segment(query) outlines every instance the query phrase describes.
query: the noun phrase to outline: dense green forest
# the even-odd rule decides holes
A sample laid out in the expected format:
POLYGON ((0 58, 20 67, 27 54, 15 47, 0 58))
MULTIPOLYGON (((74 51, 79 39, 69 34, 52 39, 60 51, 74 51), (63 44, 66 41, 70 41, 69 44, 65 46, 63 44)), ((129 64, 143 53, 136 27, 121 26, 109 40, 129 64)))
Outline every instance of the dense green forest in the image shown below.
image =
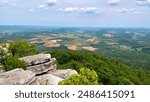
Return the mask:
POLYGON ((95 54, 82 52, 72 51, 68 51, 58 50, 56 51, 49 52, 53 55, 52 56, 56 58, 58 62, 58 68, 63 69, 67 69, 69 68, 77 70, 79 72, 81 67, 87 68, 93 70, 97 73, 98 77, 98 82, 99 84, 112 85, 124 85, 137 84, 135 85, 142 84, 150 84, 150 71, 148 70, 133 68, 119 62, 113 59, 105 57, 105 56, 99 54, 95 54))

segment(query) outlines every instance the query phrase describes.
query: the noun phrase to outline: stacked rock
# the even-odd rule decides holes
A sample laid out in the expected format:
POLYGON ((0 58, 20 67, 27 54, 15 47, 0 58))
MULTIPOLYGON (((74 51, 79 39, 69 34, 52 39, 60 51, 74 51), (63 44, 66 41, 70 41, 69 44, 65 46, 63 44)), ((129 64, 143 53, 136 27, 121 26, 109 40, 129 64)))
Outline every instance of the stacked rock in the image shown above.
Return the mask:
POLYGON ((55 71, 56 69, 56 62, 55 64, 56 59, 55 58, 51 58, 51 55, 49 54, 36 54, 38 55, 29 56, 21 58, 19 59, 26 62, 27 64, 26 70, 28 70, 36 74, 37 75, 43 74, 48 72, 51 71, 55 71))
POLYGON ((68 79, 72 74, 76 74, 78 73, 74 70, 69 69, 65 70, 56 70, 56 60, 55 58, 51 58, 51 55, 49 54, 36 54, 38 55, 29 56, 21 58, 19 59, 26 62, 27 64, 26 70, 20 69, 19 68, 6 72, 4 72, 0 73, 0 85, 58 85, 59 82, 63 80, 68 79))

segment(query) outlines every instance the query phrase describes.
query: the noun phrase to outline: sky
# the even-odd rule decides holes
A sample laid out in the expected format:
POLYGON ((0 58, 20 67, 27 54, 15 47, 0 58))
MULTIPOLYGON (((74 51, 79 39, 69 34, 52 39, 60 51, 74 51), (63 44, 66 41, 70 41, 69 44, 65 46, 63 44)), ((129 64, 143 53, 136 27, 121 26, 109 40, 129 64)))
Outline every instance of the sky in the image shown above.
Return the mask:
POLYGON ((150 0, 0 0, 0 25, 27 25, 56 26, 74 26, 93 27, 150 27, 150 0))

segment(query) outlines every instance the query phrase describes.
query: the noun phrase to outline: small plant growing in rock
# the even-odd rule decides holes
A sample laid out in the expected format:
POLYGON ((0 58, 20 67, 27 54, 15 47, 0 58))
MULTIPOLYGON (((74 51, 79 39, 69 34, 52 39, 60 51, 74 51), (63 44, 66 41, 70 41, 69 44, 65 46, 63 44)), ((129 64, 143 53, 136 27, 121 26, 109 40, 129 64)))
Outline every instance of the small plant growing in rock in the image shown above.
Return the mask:
POLYGON ((45 85, 49 85, 49 80, 47 78, 45 81, 45 85))

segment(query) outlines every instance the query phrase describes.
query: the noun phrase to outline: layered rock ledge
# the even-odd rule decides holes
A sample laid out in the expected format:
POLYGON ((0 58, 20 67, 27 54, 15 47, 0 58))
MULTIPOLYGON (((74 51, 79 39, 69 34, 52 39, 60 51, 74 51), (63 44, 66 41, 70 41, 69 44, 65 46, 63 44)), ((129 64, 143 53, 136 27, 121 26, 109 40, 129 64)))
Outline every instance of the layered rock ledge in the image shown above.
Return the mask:
POLYGON ((57 70, 56 60, 55 58, 51 58, 51 55, 49 54, 36 54, 38 55, 29 56, 21 58, 19 59, 26 62, 27 64, 26 70, 21 69, 19 68, 6 72, 1 71, 0 74, 0 85, 58 85, 59 82, 63 80, 68 79, 71 75, 76 74, 78 73, 74 70, 69 69, 65 70, 57 70))
POLYGON ((55 71, 56 69, 56 64, 55 63, 56 59, 55 58, 51 58, 51 55, 49 54, 36 54, 38 55, 29 56, 21 58, 19 59, 26 62, 27 64, 26 70, 28 70, 36 74, 37 75, 45 73, 49 71, 55 71))

